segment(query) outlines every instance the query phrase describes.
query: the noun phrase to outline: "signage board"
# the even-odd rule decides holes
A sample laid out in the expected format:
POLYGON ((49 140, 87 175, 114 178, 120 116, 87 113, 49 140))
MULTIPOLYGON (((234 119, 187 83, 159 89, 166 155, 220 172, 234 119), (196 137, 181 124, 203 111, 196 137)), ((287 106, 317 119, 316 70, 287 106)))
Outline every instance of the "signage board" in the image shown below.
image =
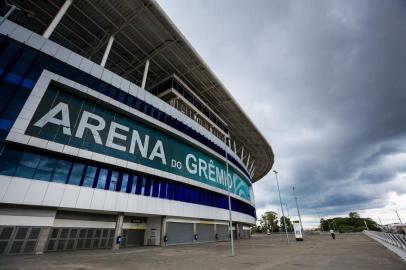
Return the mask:
POLYGON ((231 192, 245 199, 250 200, 249 181, 230 167, 226 178, 226 167, 223 160, 213 156, 175 137, 143 123, 130 115, 114 111, 105 106, 95 102, 93 100, 76 95, 55 84, 49 84, 25 132, 28 135, 70 146, 91 151, 140 164, 149 167, 178 175, 225 190, 229 188, 231 192))

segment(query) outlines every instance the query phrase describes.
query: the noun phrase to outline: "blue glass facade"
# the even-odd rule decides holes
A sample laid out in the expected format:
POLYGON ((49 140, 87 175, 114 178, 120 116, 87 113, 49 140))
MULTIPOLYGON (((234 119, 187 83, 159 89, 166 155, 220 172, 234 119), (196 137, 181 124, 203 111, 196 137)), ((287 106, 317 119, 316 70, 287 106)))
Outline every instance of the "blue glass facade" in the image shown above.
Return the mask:
MULTIPOLYGON (((5 144, 5 139, 41 73, 45 69, 75 81, 132 107, 170 126, 191 137, 224 156, 224 150, 184 124, 163 112, 140 100, 80 70, 66 64, 44 53, 0 34, 0 146, 2 150, 0 157, 0 174, 38 180, 55 182, 135 194, 210 206, 224 209, 228 209, 228 201, 225 195, 182 183, 132 171, 128 171, 91 162, 72 160, 55 156, 47 152, 39 152, 28 149, 14 148, 5 144)), ((255 217, 255 208, 248 204, 233 198, 231 204, 233 210, 255 217)), ((240 169, 250 179, 249 173, 238 161, 229 156, 230 161, 240 169)))
MULTIPOLYGON (((228 209, 228 199, 226 195, 221 194, 194 186, 138 172, 128 171, 92 162, 66 159, 61 159, 48 153, 46 155, 27 150, 23 150, 9 147, 4 147, 0 156, 0 174, 4 175, 21 177, 30 179, 61 183, 94 188, 154 197, 156 198, 173 200, 226 209, 228 209)), ((232 198, 231 203, 232 210, 250 215, 255 217, 255 208, 248 204, 236 199, 232 198)))

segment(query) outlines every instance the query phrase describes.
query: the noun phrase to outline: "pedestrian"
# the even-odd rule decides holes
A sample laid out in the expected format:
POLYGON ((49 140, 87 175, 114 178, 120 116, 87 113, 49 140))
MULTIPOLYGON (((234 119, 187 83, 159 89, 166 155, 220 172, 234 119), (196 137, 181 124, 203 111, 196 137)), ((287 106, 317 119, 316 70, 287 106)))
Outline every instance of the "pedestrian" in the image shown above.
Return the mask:
POLYGON ((335 239, 335 235, 334 230, 331 229, 330 232, 332 238, 335 239))

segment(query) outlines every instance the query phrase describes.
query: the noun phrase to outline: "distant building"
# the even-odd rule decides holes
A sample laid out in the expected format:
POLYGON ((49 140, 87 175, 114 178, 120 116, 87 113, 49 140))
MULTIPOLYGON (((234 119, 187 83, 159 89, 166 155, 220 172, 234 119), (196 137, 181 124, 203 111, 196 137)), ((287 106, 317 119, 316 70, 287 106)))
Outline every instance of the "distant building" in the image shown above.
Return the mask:
POLYGON ((385 230, 388 231, 395 233, 405 233, 406 231, 406 225, 398 223, 392 223, 390 224, 384 225, 385 230))

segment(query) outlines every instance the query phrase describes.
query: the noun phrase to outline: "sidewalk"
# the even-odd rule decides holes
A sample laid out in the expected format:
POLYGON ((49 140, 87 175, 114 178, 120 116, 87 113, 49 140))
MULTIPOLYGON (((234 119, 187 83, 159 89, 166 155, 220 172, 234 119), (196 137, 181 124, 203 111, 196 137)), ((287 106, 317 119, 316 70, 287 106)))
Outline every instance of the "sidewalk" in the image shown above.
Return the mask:
POLYGON ((316 269, 341 269, 347 270, 370 269, 389 270, 406 269, 406 264, 396 255, 365 235, 361 234, 339 234, 335 241, 328 235, 305 235, 304 242, 297 242, 291 237, 291 243, 287 245, 285 235, 269 236, 264 235, 255 236, 251 239, 236 241, 236 257, 229 257, 229 242, 207 244, 164 247, 146 247, 130 249, 124 249, 114 253, 109 250, 77 251, 58 253, 48 253, 43 255, 17 256, 0 257, 0 269, 19 269, 23 270, 40 269, 139 269, 147 270, 152 269, 181 270, 200 269, 204 270, 229 269, 316 269))

